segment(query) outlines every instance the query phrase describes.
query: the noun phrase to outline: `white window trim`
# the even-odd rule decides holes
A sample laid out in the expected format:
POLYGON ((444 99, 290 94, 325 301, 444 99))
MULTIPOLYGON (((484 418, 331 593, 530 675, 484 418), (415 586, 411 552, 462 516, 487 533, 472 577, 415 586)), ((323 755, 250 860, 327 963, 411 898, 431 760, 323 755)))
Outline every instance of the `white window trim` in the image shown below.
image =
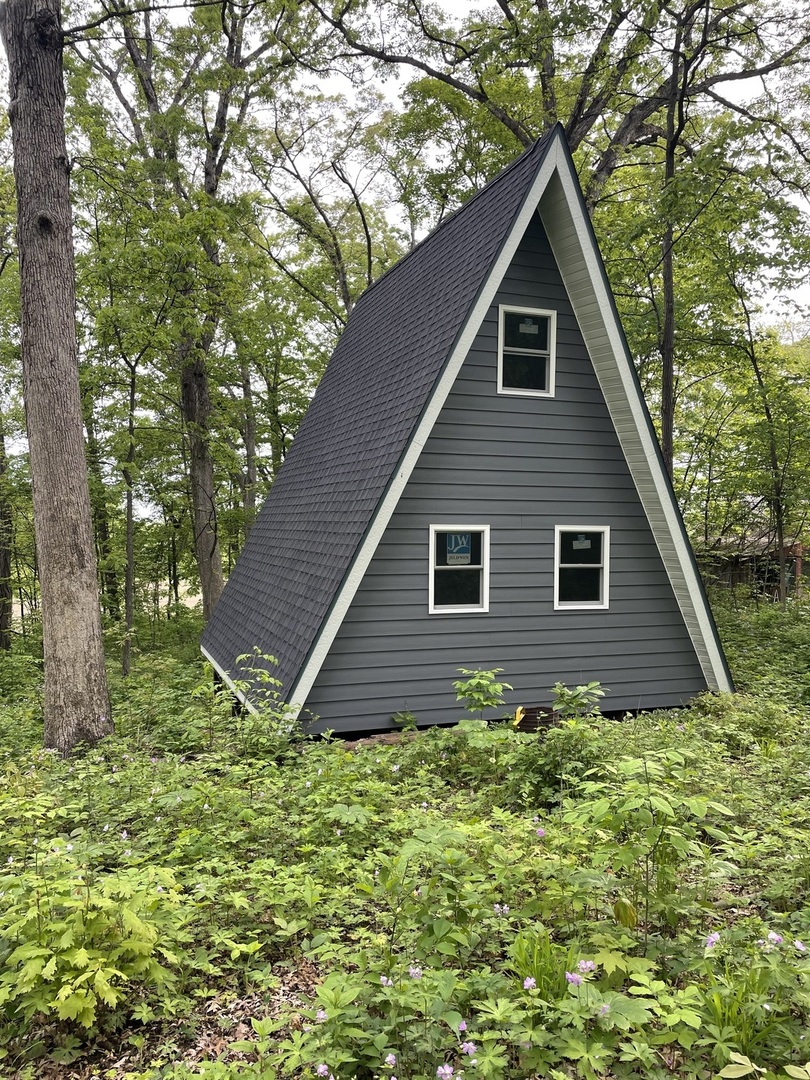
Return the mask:
POLYGON ((504 395, 551 398, 555 396, 557 311, 549 309, 541 309, 510 305, 499 305, 497 375, 497 392, 504 395), (503 386, 504 316, 508 313, 549 318, 548 389, 544 391, 503 386))
POLYGON ((472 614, 487 613, 489 609, 489 572, 490 526, 482 524, 431 524, 429 528, 428 572, 428 614, 472 614), (477 532, 482 534, 481 552, 482 564, 482 601, 481 605, 437 606, 434 603, 435 540, 437 532, 477 532))
POLYGON ((563 524, 555 526, 554 569, 554 610, 566 611, 603 610, 609 609, 610 533, 610 526, 593 524, 563 524), (561 547, 561 535, 565 532, 598 532, 602 534, 602 599, 598 601, 559 601, 559 578, 561 547))

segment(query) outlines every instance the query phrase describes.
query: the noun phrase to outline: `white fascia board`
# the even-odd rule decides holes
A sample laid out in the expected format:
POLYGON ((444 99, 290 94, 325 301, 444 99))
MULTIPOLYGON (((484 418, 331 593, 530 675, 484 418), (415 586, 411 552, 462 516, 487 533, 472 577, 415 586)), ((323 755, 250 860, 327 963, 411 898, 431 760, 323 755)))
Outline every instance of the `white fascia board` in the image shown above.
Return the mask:
POLYGON ((629 354, 603 270, 603 265, 581 202, 578 183, 570 158, 563 158, 558 171, 559 185, 548 185, 538 209, 615 428, 664 565, 709 687, 727 692, 732 689, 708 605, 697 574, 672 489, 661 460, 629 354))
POLYGON ((559 132, 547 148, 543 161, 526 198, 473 306, 441 375, 435 384, 430 397, 385 495, 381 500, 330 611, 323 624, 309 656, 292 689, 292 698, 305 703, 347 612, 353 600, 420 456, 459 373, 464 360, 492 303, 547 185, 563 156, 559 132))
POLYGON ((229 690, 252 714, 259 715, 259 710, 246 696, 243 691, 237 688, 230 674, 219 665, 205 647, 200 646, 201 651, 206 659, 228 687, 229 690))

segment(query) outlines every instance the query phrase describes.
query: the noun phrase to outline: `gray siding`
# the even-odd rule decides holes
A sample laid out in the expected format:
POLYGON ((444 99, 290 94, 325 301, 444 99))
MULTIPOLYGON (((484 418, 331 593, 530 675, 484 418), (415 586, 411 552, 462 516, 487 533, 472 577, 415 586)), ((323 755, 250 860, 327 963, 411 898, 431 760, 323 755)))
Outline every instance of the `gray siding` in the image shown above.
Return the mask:
POLYGON ((603 707, 616 710, 681 704, 707 686, 636 491, 541 224, 535 215, 459 375, 310 693, 305 707, 321 718, 317 726, 355 729, 389 727, 391 713, 409 707, 422 723, 449 722, 461 716, 450 685, 458 667, 500 667, 515 689, 509 703, 531 705, 548 703, 550 686, 559 679, 568 684, 597 679, 610 690, 603 707), (427 615, 429 524, 490 524, 490 612, 459 615, 427 615), (553 399, 496 395, 497 304, 557 309, 556 395, 553 399), (568 524, 610 525, 610 608, 605 611, 553 611, 554 525, 568 524))

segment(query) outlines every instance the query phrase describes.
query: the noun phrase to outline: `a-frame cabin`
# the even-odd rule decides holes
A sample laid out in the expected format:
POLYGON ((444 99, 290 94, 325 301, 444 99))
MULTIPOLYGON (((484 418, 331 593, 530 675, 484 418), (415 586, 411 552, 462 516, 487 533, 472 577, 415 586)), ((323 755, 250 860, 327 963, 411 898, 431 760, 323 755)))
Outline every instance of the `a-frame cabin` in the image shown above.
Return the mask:
POLYGON ((604 706, 613 711, 684 704, 700 690, 731 690, 731 679, 633 366, 562 130, 557 127, 514 162, 365 292, 356 307, 202 640, 204 653, 227 682, 242 677, 237 657, 256 648, 277 658, 283 697, 317 718, 311 730, 359 731, 393 727, 392 714, 409 709, 423 725, 459 719, 451 684, 459 668, 500 667, 514 688, 513 704, 547 705, 552 684, 599 680, 610 692, 604 706))

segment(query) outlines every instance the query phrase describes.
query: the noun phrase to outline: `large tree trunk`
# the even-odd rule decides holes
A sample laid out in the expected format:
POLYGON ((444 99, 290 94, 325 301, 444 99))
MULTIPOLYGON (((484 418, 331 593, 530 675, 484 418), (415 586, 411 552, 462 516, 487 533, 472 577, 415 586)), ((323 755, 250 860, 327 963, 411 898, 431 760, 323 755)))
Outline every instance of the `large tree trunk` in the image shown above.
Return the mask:
POLYGON ((102 632, 86 463, 84 453, 75 320, 75 291, 69 175, 64 126, 63 44, 58 0, 9 0, 0 7, 0 27, 8 57, 10 81, 10 113, 18 212, 17 231, 20 265, 22 364, 33 493, 36 544, 41 584, 45 678, 44 698, 45 745, 67 754, 79 741, 93 742, 112 731, 104 662, 102 632))

